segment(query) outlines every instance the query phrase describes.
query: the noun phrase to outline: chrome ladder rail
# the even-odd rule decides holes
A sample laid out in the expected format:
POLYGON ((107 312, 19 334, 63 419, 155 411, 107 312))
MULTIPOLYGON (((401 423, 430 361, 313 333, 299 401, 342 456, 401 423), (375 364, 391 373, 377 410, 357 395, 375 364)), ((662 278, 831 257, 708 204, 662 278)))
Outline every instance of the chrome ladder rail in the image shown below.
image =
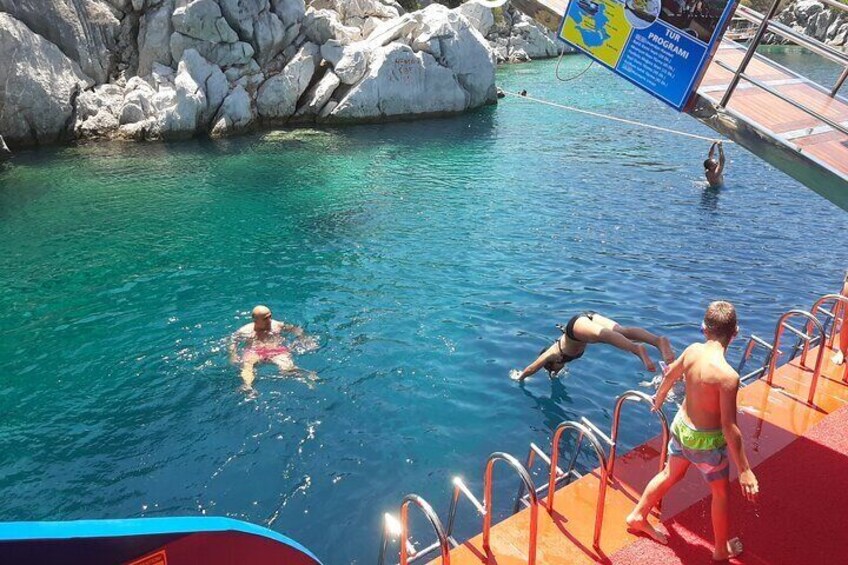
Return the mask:
POLYGON ((449 540, 453 540, 452 536, 460 495, 465 496, 475 508, 478 514, 483 517, 483 547, 488 552, 490 548, 490 535, 492 515, 492 481, 494 465, 498 461, 504 461, 518 474, 523 486, 529 493, 530 523, 528 559, 528 565, 535 565, 536 559, 538 524, 538 498, 536 494, 537 490, 527 469, 512 455, 502 452, 494 452, 487 460, 483 484, 484 494, 482 503, 475 497, 459 477, 454 477, 454 492, 449 513, 447 535, 449 540))
POLYGON ((567 421, 559 424, 555 430, 552 441, 551 456, 551 470, 549 479, 547 499, 549 512, 553 512, 555 499, 559 453, 559 444, 564 433, 570 430, 578 433, 578 441, 577 446, 581 445, 583 437, 587 438, 593 448, 598 459, 600 476, 599 492, 596 504, 596 513, 593 538, 593 546, 599 549, 603 520, 605 497, 607 486, 607 460, 606 455, 593 429, 581 422, 567 421))
MULTIPOLYGON (((752 379, 762 377, 768 369, 774 350, 773 345, 753 334, 751 334, 744 353, 737 367, 737 372, 741 375, 740 380, 743 384, 752 379), (768 350, 762 366, 748 373, 744 373, 744 369, 754 350, 758 346, 768 350)), ((777 353, 779 356, 782 352, 778 351, 777 353)))
MULTIPOLYGON (((820 342, 824 343, 824 328, 820 321, 811 313, 803 310, 793 309, 783 314, 779 319, 776 325, 773 347, 777 352, 785 329, 808 342, 812 341, 816 336, 812 336, 788 324, 788 320, 799 317, 804 318, 808 321, 806 327, 811 326, 818 330, 820 342)), ((808 395, 807 403, 812 406, 818 379, 820 377, 825 348, 820 346, 813 373, 808 395)), ((770 357, 767 376, 767 383, 773 387, 773 379, 779 355, 773 354, 770 357)), ((806 355, 801 356, 801 366, 806 368, 806 355)))
POLYGON ((670 427, 666 416, 661 409, 653 411, 653 399, 644 392, 633 390, 629 390, 618 396, 616 400, 611 431, 611 436, 610 451, 608 463, 608 478, 613 479, 620 423, 620 416, 624 403, 628 401, 632 401, 644 403, 651 408, 651 412, 657 415, 660 420, 662 428, 662 445, 659 466, 660 471, 664 468, 668 455, 668 445, 670 438, 670 427))
MULTIPOLYGON (((814 317, 818 318, 819 313, 823 314, 829 319, 823 324, 824 334, 827 334, 828 325, 830 325, 830 335, 827 339, 827 346, 833 348, 837 331, 835 326, 841 310, 842 324, 848 323, 848 298, 840 294, 829 294, 823 296, 817 300, 811 308, 810 312, 814 317), (834 301, 834 306, 831 311, 823 308, 824 303, 834 301)), ((810 343, 805 343, 802 355, 806 356, 810 343)), ((821 346, 825 347, 825 338, 822 337, 821 346)), ((809 323, 806 330, 811 331, 809 323)))
POLYGON ((427 501, 417 494, 408 494, 403 499, 400 509, 400 522, 390 514, 385 514, 381 546, 377 565, 384 565, 390 537, 400 536, 400 548, 399 553, 400 558, 399 565, 408 565, 417 561, 437 548, 441 550, 442 565, 450 565, 450 541, 438 516, 427 501), (415 504, 426 517, 436 533, 437 541, 429 546, 417 551, 409 541, 408 510, 410 504, 415 504))

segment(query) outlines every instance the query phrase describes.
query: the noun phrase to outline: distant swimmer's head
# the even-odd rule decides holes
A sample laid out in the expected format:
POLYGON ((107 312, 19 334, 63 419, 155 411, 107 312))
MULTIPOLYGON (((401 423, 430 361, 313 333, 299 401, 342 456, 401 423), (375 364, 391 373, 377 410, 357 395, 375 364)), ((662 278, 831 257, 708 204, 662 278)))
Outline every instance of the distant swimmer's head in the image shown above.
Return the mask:
POLYGON ((252 317, 255 330, 266 330, 270 329, 272 320, 272 314, 270 309, 263 305, 257 305, 252 311, 252 317))
MULTIPOLYGON (((548 372, 550 377, 553 378, 563 369, 566 364, 565 360, 561 356, 550 360, 543 365, 543 368, 548 372)), ((545 347, 540 350, 539 355, 543 354, 547 351, 548 347, 545 347)))
POLYGON ((702 331, 707 338, 716 340, 726 346, 738 334, 737 315, 734 306, 728 302, 724 301, 715 301, 708 306, 702 325, 702 331))
POLYGON ((717 168, 718 164, 718 162, 714 159, 706 159, 703 164, 705 170, 713 170, 717 168))

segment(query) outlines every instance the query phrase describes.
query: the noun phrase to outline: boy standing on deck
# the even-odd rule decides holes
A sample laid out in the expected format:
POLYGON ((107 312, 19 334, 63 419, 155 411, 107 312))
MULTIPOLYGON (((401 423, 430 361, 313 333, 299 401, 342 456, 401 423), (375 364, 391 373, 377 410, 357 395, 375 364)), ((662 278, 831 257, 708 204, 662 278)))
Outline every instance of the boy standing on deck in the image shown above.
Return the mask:
POLYGON ((681 480, 691 464, 695 465, 710 485, 712 496, 711 506, 712 522, 715 541, 713 560, 727 560, 742 553, 742 545, 738 538, 729 539, 729 519, 728 502, 729 476, 728 449, 739 471, 739 482, 745 497, 752 502, 758 493, 758 483, 745 454, 741 433, 736 422, 739 376, 725 360, 726 348, 738 332, 736 312, 732 304, 722 301, 710 303, 701 328, 707 341, 690 345, 668 369, 654 399, 654 410, 660 410, 668 393, 679 378, 685 378, 686 394, 684 402, 672 423, 668 463, 664 469, 650 481, 636 507, 626 519, 629 530, 646 534, 661 544, 667 544, 667 535, 650 524, 647 519, 651 511, 672 486, 681 480))

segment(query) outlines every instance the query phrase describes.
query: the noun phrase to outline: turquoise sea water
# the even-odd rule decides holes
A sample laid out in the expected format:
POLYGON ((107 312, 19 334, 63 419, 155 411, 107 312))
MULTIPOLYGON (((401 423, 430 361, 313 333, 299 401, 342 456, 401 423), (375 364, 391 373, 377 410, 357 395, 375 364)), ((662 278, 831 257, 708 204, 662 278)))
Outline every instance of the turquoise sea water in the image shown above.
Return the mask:
MULTIPOLYGON (((451 475, 462 474, 479 494, 484 458, 497 449, 525 457, 529 441, 545 445, 558 421, 584 415, 607 429, 614 396, 648 378, 634 356, 596 346, 560 382, 537 376, 521 387, 507 378, 508 369, 524 366, 572 314, 588 308, 669 335, 677 349, 698 338, 699 317, 709 300, 725 297, 738 305, 743 333, 768 334, 776 317, 788 307, 809 305, 817 295, 835 289, 848 262, 844 244, 845 213, 741 149, 730 145, 726 189, 706 189, 700 175, 708 143, 590 119, 508 98, 496 106, 451 119, 314 131, 276 132, 223 141, 170 144, 106 144, 20 153, 0 175, 0 520, 25 520, 211 514, 240 518, 288 533, 330 563, 373 563, 378 548, 380 517, 410 491, 424 495, 445 516, 451 475), (221 345, 257 302, 270 304, 277 317, 303 326, 323 343, 319 350, 296 360, 321 376, 315 385, 276 376, 271 367, 261 369, 255 399, 240 392, 237 370, 228 364, 221 345)), ((577 82, 558 83, 552 61, 502 68, 497 79, 504 88, 691 132, 711 133, 596 66, 577 82)), ((624 418, 623 442, 630 447, 658 431, 644 414, 624 418)), ((495 506, 502 517, 511 505, 513 477, 500 476, 495 506)), ((825 78, 833 71, 793 52, 782 56, 825 78)), ((480 530, 470 512, 460 516, 459 537, 480 530)), ((562 75, 584 68, 583 58, 566 58, 562 75)))

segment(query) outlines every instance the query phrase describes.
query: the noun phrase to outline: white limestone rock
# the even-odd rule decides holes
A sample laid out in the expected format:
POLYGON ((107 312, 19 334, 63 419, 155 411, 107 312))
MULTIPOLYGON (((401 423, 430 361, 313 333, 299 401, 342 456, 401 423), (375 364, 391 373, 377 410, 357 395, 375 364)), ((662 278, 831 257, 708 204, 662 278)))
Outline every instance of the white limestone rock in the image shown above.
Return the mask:
POLYGON ((92 90, 82 92, 77 99, 76 123, 74 129, 76 137, 89 138, 106 137, 119 126, 119 117, 123 96, 123 88, 112 84, 104 84, 92 90))
POLYGON ((459 112, 467 108, 468 95, 450 69, 441 65, 428 53, 416 53, 407 45, 393 43, 387 46, 377 48, 371 54, 368 75, 349 92, 327 116, 330 121, 342 121, 376 119, 424 114, 435 114, 459 112))
POLYGON ((164 137, 171 138, 188 137, 204 129, 206 124, 217 112, 227 92, 228 84, 220 68, 206 61, 195 49, 186 50, 179 64, 173 88, 161 87, 153 99, 153 104, 159 111, 158 119, 161 132, 164 137))
POLYGON ((303 19, 306 9, 304 0, 271 0, 272 9, 278 16, 286 27, 290 26, 299 22, 303 19))
POLYGON ((215 0, 193 0, 185 6, 178 7, 173 13, 172 20, 175 31, 185 36, 213 43, 236 43, 239 39, 237 33, 232 29, 222 14, 221 8, 215 0))
POLYGON ((324 75, 304 96, 305 102, 303 106, 297 110, 297 115, 308 116, 317 116, 321 110, 329 101, 336 89, 341 83, 340 79, 332 71, 328 71, 324 75))
POLYGON ((318 46, 312 43, 307 43, 301 49, 285 67, 282 72, 267 79, 258 90, 256 100, 258 113, 264 118, 277 120, 286 119, 293 115, 296 109, 296 103, 309 85, 314 74, 320 57, 318 46))
POLYGON ((321 45, 332 39, 336 40, 343 44, 348 44, 359 39, 360 35, 359 29, 343 25, 339 19, 337 13, 329 10, 317 10, 310 8, 306 13, 302 22, 302 31, 311 42, 321 45))
POLYGON ((57 46, 31 31, 25 24, 8 14, 0 12, 0 70, 0 131, 11 145, 52 143, 58 141, 64 134, 73 114, 73 100, 81 90, 93 86, 93 81, 83 73, 77 63, 68 58, 57 46))
POLYGON ((453 10, 466 18, 473 27, 484 37, 490 32, 495 22, 492 9, 472 0, 465 2, 453 10))
MULTIPOLYGON (((66 57, 77 63, 83 73, 99 84, 106 82, 115 71, 117 59, 116 52, 121 25, 112 6, 102 0, 0 0, 0 12, 7 13, 25 25, 33 33, 56 45, 66 57)), ((4 64, 8 59, 0 62, 4 64)))
POLYGON ((424 42, 429 38, 437 39, 440 47, 439 63, 448 67, 456 76, 459 82, 469 95, 468 109, 496 100, 495 77, 495 57, 487 42, 469 23, 465 18, 441 5, 433 4, 421 11, 421 37, 424 42))
POLYGON ((171 35, 170 43, 171 53, 174 60, 181 60, 185 51, 192 48, 197 51, 206 59, 213 62, 221 67, 228 67, 234 65, 244 65, 250 61, 255 52, 252 46, 248 43, 239 41, 232 43, 217 43, 196 39, 176 32, 171 35))
POLYGON ((264 11, 256 20, 254 27, 253 45, 255 46, 256 56, 260 65, 265 65, 282 51, 291 40, 287 37, 286 29, 282 22, 277 15, 268 11, 264 11))
POLYGON ((253 37, 254 29, 254 25, 260 14, 269 10, 270 5, 268 0, 218 0, 222 14, 230 25, 239 35, 243 40, 248 41, 253 37))
POLYGON ((335 73, 341 82, 348 85, 352 85, 360 81, 365 75, 368 69, 368 53, 365 47, 361 45, 354 44, 345 48, 341 58, 335 63, 334 67, 335 73))
POLYGON ((137 73, 142 76, 147 76, 152 72, 153 64, 158 63, 169 66, 172 62, 172 58, 170 46, 170 37, 173 31, 171 17, 174 10, 174 0, 164 0, 161 4, 147 12, 140 18, 139 23, 138 44, 139 48, 137 73))
POLYGON ((351 26, 360 27, 367 18, 374 17, 385 20, 399 17, 403 12, 399 5, 381 2, 380 0, 313 0, 310 5, 316 10, 327 9, 336 12, 343 23, 351 26))
POLYGON ((246 129, 251 126, 257 116, 252 104, 251 98, 247 91, 240 85, 236 85, 230 93, 226 97, 214 120, 214 125, 211 132, 213 136, 220 136, 229 135, 246 129))

